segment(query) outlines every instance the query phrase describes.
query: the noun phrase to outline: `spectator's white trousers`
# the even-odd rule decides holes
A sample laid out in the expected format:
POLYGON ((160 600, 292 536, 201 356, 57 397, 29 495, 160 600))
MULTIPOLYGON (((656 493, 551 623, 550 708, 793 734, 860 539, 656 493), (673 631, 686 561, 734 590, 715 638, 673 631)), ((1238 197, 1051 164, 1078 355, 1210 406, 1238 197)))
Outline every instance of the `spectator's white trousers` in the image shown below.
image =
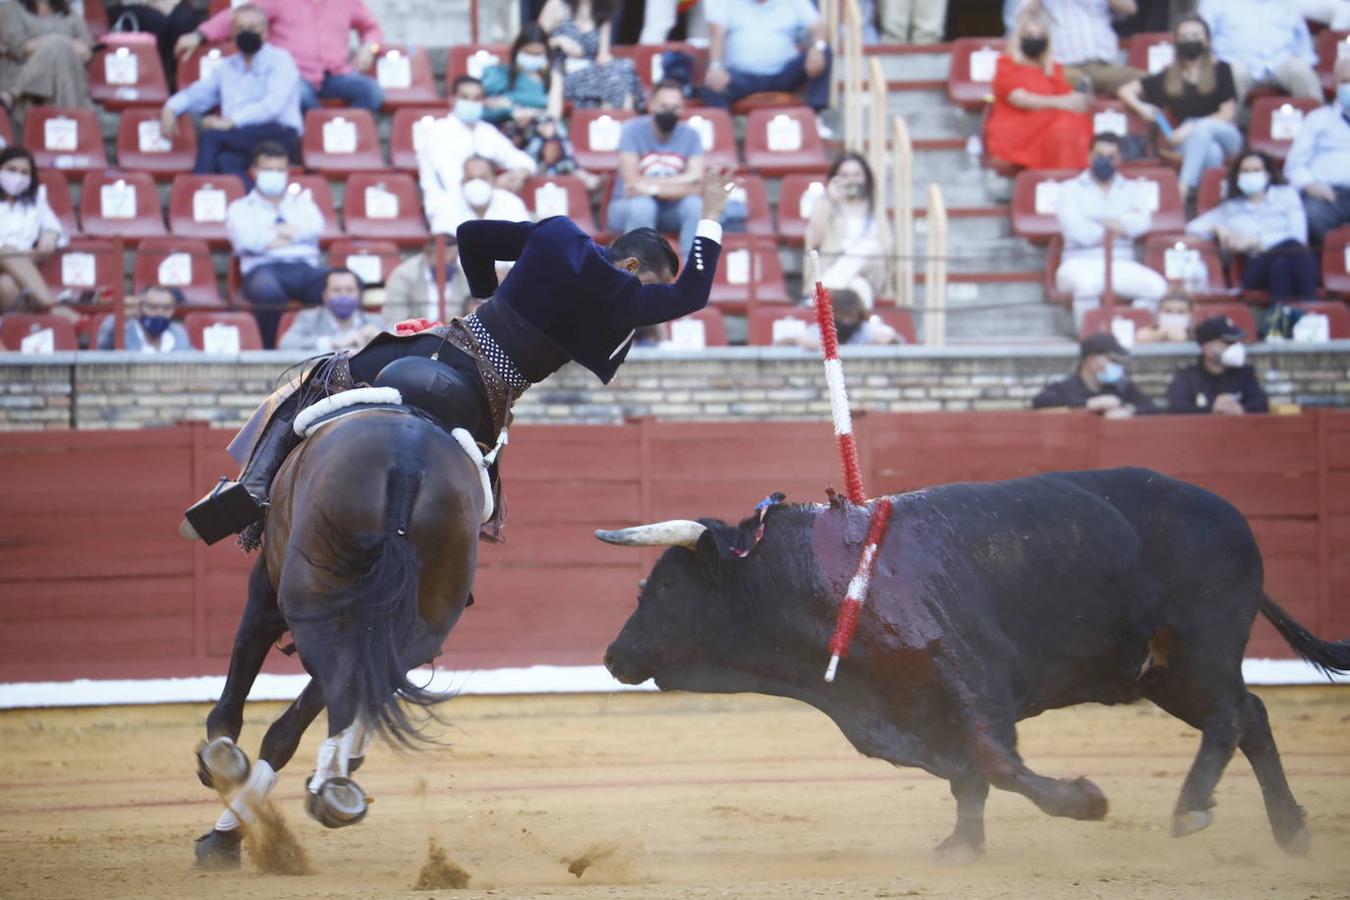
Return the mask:
MULTIPOLYGON (((1075 327, 1079 326, 1086 311, 1099 305, 1101 297, 1105 290, 1105 266, 1102 256, 1068 259, 1061 263, 1056 273, 1056 285, 1060 291, 1072 295, 1075 327)), ((1117 259, 1112 263, 1112 283, 1114 296, 1133 301, 1134 306, 1154 311, 1167 289, 1167 282, 1161 274, 1133 260, 1117 259)))
MULTIPOLYGON (((1278 87, 1294 97, 1319 100, 1323 100, 1323 92, 1318 75, 1306 61, 1291 56, 1258 83, 1278 87)), ((1250 70, 1240 62, 1230 61, 1238 101, 1241 106, 1254 84, 1254 80, 1250 70)))
MULTIPOLYGON (((665 43, 677 20, 677 0, 646 0, 644 14, 643 26, 639 39, 639 44, 650 45, 665 43)), ((703 3, 696 5, 689 11, 686 28, 688 38, 692 41, 708 40, 708 32, 703 3)))
POLYGON ((883 40, 901 44, 933 44, 941 42, 945 32, 948 0, 878 0, 878 17, 883 40))
POLYGON ((1350 0, 1299 0, 1298 5, 1300 11, 1305 18, 1327 25, 1336 30, 1345 30, 1350 29, 1350 0))

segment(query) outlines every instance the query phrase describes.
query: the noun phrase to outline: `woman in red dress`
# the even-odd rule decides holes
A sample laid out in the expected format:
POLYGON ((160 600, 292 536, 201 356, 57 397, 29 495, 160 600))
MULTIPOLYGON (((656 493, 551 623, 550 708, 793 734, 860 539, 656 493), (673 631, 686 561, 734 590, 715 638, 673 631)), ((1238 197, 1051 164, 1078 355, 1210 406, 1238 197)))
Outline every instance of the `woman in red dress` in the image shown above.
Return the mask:
POLYGON ((1084 169, 1087 163, 1092 135, 1092 119, 1087 113, 1091 97, 1071 88, 1051 53, 1048 22, 1042 14, 1028 14, 1019 19, 1005 54, 999 58, 993 82, 994 101, 986 128, 985 143, 988 154, 998 160, 1028 169, 1084 169))

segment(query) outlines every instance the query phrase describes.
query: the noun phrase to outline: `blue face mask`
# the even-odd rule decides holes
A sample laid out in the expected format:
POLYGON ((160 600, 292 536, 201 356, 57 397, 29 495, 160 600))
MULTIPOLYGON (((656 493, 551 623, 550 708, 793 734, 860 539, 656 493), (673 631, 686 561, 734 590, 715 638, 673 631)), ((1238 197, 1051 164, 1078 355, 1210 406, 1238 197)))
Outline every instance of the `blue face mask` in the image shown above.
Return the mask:
POLYGON ((352 316, 360 306, 361 300, 359 296, 353 295, 335 295, 328 298, 326 302, 327 307, 337 319, 344 321, 352 316))
POLYGON ((1092 156, 1090 167, 1093 177, 1102 182, 1109 181, 1113 178, 1116 172, 1116 167, 1114 161, 1108 157, 1098 156, 1092 156))
POLYGON ((1350 82, 1343 82, 1337 85, 1337 99, 1343 113, 1350 114, 1350 82))
POLYGON ((482 101, 457 98, 454 104, 454 114, 463 122, 468 125, 476 124, 482 118, 483 106, 482 101))
POLYGON ((1108 385, 1112 385, 1120 383, 1124 378, 1125 372, 1123 364, 1113 361, 1108 361, 1098 375, 1098 381, 1103 384, 1108 385))
POLYGON ((259 170, 256 175, 255 184, 258 190, 265 195, 273 197, 280 196, 286 189, 288 182, 288 172, 280 170, 259 170))
POLYGON ((139 321, 142 328, 149 337, 157 339, 168 330, 171 323, 171 317, 160 315, 148 315, 146 316, 141 316, 139 321))

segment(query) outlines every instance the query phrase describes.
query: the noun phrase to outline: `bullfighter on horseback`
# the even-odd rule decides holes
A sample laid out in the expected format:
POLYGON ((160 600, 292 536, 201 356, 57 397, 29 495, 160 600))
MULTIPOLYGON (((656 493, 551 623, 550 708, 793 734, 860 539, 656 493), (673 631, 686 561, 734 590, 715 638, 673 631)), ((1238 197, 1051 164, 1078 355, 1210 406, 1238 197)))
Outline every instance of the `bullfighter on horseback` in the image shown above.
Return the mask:
MULTIPOLYGON (((702 184, 703 214, 683 272, 677 279, 678 258, 664 239, 651 228, 627 232, 606 248, 599 246, 567 217, 550 217, 537 223, 482 220, 463 223, 457 232, 461 263, 473 297, 489 299, 470 315, 410 336, 382 334, 357 353, 328 355, 268 398, 228 447, 244 468, 237 482, 223 481, 188 511, 180 530, 184 537, 212 543, 242 530, 240 542, 247 550, 257 548, 273 476, 299 440, 292 426, 301 411, 316 401, 362 384, 397 388, 404 402, 422 409, 449 426, 464 427, 484 449, 498 444, 511 417, 510 406, 524 391, 573 360, 608 384, 625 358, 638 329, 684 316, 706 306, 720 253, 722 230, 718 222, 730 188, 727 170, 709 170, 702 184), (499 260, 516 262, 499 286, 494 267, 499 260)), ((496 514, 482 532, 487 540, 498 538, 502 504, 496 503, 496 514)))

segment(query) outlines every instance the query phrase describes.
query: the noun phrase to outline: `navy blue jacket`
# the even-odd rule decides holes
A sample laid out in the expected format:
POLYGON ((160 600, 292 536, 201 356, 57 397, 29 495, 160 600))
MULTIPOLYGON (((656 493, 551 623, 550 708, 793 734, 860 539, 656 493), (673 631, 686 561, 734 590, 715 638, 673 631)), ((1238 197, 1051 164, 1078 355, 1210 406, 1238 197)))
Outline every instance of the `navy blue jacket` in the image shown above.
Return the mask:
POLYGON ((638 278, 611 264, 608 253, 569 219, 558 215, 536 223, 474 220, 461 224, 457 233, 460 263, 473 296, 508 305, 516 314, 570 357, 608 384, 624 360, 637 328, 673 320, 703 308, 707 303, 721 249, 720 244, 706 237, 695 237, 684 272, 670 285, 642 285, 638 278), (499 286, 494 268, 497 261, 516 261, 514 266, 499 286))

